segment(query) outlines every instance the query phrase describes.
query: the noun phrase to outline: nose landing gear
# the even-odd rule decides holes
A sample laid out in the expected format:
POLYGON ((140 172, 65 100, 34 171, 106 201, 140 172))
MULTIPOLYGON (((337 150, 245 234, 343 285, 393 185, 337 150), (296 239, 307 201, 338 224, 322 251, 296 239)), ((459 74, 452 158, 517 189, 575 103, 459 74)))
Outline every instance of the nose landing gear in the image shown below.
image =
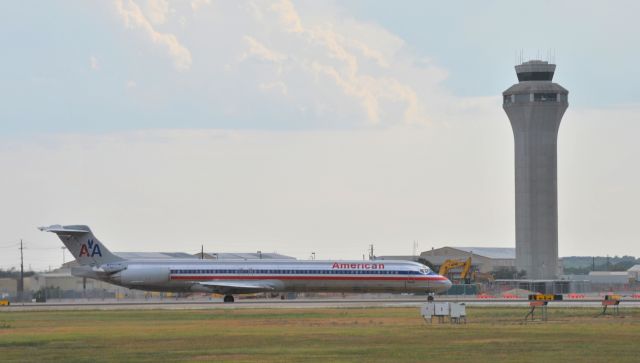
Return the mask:
POLYGON ((234 297, 231 295, 225 295, 223 301, 226 303, 233 303, 234 301, 234 297))

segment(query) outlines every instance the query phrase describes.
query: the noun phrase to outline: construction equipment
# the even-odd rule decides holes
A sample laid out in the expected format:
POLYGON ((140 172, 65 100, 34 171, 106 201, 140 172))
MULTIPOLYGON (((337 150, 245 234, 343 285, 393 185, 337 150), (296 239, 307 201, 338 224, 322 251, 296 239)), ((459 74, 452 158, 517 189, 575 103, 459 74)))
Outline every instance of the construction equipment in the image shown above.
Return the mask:
POLYGON ((8 306, 10 305, 10 301, 6 299, 2 299, 1 301, 0 299, 0 306, 8 306))
POLYGON ((494 276, 490 273, 483 273, 479 271, 474 271, 472 274, 472 280, 476 282, 491 282, 495 281, 495 280, 494 276))
POLYGON ((444 263, 440 266, 439 273, 440 275, 445 276, 454 269, 462 267, 462 271, 460 274, 460 281, 465 281, 467 278, 471 269, 472 260, 470 256, 465 260, 455 260, 449 259, 444 261, 444 263))

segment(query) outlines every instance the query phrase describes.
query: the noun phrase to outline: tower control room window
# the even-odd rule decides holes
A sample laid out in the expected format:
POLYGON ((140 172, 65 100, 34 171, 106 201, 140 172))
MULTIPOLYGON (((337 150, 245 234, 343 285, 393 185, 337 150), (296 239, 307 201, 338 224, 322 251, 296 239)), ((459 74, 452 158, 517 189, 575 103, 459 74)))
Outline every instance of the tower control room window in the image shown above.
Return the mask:
POLYGON ((553 78, 554 72, 521 72, 517 74, 518 79, 520 82, 525 81, 551 81, 553 78))
POLYGON ((558 99, 558 94, 556 93, 534 93, 534 102, 556 102, 558 99))

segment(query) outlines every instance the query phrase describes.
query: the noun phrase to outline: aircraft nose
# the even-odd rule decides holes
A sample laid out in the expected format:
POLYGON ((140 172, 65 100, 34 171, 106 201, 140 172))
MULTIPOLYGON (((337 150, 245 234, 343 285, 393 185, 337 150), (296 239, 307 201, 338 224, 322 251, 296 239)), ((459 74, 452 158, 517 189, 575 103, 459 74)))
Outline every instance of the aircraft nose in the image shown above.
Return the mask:
POLYGON ((443 291, 445 291, 449 290, 452 286, 452 282, 448 279, 447 278, 444 282, 445 290, 443 291))
POLYGON ((444 292, 448 291, 451 287, 452 286, 452 282, 447 278, 443 276, 444 279, 440 281, 439 285, 439 290, 440 292, 444 292))

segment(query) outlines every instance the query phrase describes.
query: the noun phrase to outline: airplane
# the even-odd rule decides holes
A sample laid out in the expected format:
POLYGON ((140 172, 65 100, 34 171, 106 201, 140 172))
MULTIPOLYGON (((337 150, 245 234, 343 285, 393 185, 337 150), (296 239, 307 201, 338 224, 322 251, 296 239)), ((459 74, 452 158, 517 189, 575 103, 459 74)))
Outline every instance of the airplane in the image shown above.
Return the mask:
POLYGON ((227 303, 234 302, 234 295, 262 292, 282 293, 287 292, 401 292, 405 293, 416 292, 436 293, 448 290, 452 284, 446 277, 437 274, 424 264, 408 261, 376 260, 363 261, 357 260, 314 260, 308 261, 280 260, 207 260, 194 258, 158 259, 124 259, 112 253, 94 235, 87 225, 53 225, 48 227, 38 227, 42 231, 55 233, 81 266, 72 268, 71 272, 73 276, 90 278, 132 289, 148 291, 217 293, 224 295, 223 301, 227 303))

